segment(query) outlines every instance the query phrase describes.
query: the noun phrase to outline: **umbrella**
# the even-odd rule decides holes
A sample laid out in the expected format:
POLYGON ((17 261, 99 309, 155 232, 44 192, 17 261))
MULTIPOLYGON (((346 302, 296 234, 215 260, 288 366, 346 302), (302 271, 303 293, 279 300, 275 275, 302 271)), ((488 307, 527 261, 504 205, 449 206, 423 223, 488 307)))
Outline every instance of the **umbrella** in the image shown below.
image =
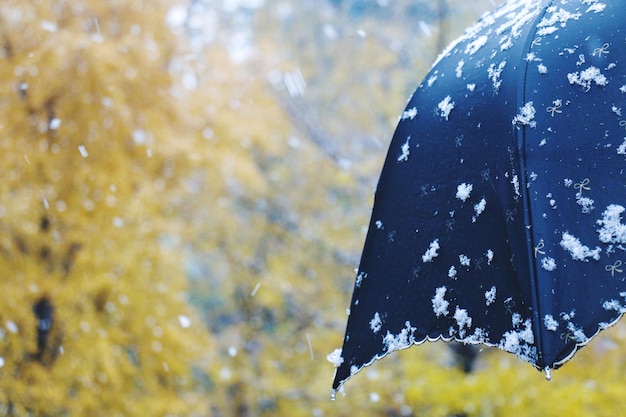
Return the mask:
POLYGON ((626 104, 626 25, 626 9, 620 0, 518 0, 505 3, 472 26, 442 54, 408 103, 395 131, 376 191, 373 211, 356 279, 343 346, 328 357, 337 366, 333 387, 336 391, 359 370, 391 352, 427 341, 440 340, 494 346, 513 354, 547 373, 563 364, 602 330, 615 323, 626 310, 626 104))

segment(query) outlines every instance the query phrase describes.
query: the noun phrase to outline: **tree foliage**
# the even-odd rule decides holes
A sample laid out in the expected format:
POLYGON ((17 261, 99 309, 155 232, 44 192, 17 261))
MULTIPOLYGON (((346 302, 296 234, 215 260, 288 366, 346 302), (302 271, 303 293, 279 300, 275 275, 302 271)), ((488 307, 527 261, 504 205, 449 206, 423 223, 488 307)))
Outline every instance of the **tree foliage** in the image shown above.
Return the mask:
POLYGON ((40 1, 7 1, 0 4, 1 55, 0 60, 0 158, 3 174, 0 186, 0 257, 3 300, 0 304, 0 414, 14 416, 37 415, 151 415, 184 414, 195 406, 184 398, 192 393, 192 365, 200 360, 200 349, 210 349, 209 338, 186 301, 184 268, 177 260, 178 248, 173 243, 184 227, 175 217, 181 180, 191 165, 184 149, 191 144, 169 91, 172 83, 166 70, 175 46, 175 38, 167 32, 160 9, 164 2, 138 2, 101 5, 97 2, 55 3, 40 1))

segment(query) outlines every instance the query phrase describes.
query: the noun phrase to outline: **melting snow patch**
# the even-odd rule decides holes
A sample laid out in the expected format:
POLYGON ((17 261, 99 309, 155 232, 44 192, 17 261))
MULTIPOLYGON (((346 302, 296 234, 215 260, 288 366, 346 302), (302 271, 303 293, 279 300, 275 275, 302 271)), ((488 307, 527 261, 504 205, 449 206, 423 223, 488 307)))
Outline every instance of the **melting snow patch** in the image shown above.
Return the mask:
POLYGON ((582 197, 581 193, 577 193, 576 198, 578 206, 579 204, 582 208, 582 213, 587 214, 591 212, 595 207, 593 206, 594 202, 594 200, 590 198, 586 197, 582 197))
POLYGON ((555 270, 556 268, 556 262, 554 258, 550 257, 543 257, 541 261, 541 265, 543 269, 550 272, 555 270))
POLYGON ((511 181, 511 183, 514 187, 514 191, 517 199, 518 198, 521 197, 519 179, 517 175, 514 175, 511 181))
POLYGON ((493 250, 489 249, 485 254, 487 257, 487 264, 490 265, 491 265, 492 259, 493 261, 494 254, 493 250))
POLYGON ((342 356, 342 348, 338 348, 326 356, 327 360, 333 364, 333 366, 337 368, 343 364, 344 360, 342 356))
POLYGON ((416 327, 411 327, 409 320, 405 324, 406 327, 397 335, 393 335, 389 332, 387 332, 387 335, 383 338, 383 342, 386 348, 387 352, 391 352, 410 347, 415 341, 414 332, 416 331, 416 327))
POLYGON ((467 327, 467 328, 471 327, 472 322, 472 318, 468 314, 466 309, 460 309, 457 305, 454 317, 460 330, 459 336, 464 337, 465 333, 464 328, 467 327))
POLYGON ((448 308, 449 302, 444 299, 447 289, 445 286, 436 289, 435 296, 431 299, 434 313, 435 313, 437 317, 442 316, 440 315, 447 316, 449 313, 448 308))
POLYGON ((358 289, 360 287, 363 281, 363 280, 367 278, 368 274, 364 272, 361 272, 357 275, 355 285, 358 289))
POLYGON ((583 0, 582 3, 585 4, 589 4, 589 6, 587 10, 586 9, 587 14, 589 12, 599 13, 603 11, 605 9, 606 5, 605 3, 602 3, 597 0, 583 0))
MULTIPOLYGON (((536 357, 536 348, 532 345, 534 342, 534 337, 532 331, 531 320, 526 320, 524 323, 524 328, 517 330, 512 330, 504 333, 502 340, 500 341, 499 348, 506 351, 514 354, 520 358, 534 364, 536 357)), ((513 325, 517 327, 521 322, 513 325)))
POLYGON ((552 6, 546 9, 546 14, 537 26, 540 29, 536 32, 538 36, 544 36, 553 33, 558 30, 557 23, 562 28, 566 27, 568 21, 572 19, 577 20, 581 15, 581 13, 571 13, 561 8, 557 10, 557 6, 552 6))
POLYGON ((410 152, 410 144, 409 146, 410 137, 408 137, 406 141, 402 146, 401 150, 402 154, 398 156, 397 161, 400 162, 404 161, 408 161, 409 156, 410 152))
POLYGON ((487 71, 488 71, 488 75, 493 85, 494 92, 497 94, 502 83, 501 76, 503 70, 506 65, 506 61, 502 61, 496 68, 496 64, 491 64, 487 71))
POLYGON ((494 303, 496 299, 496 287, 494 286, 492 286, 490 290, 485 292, 486 306, 488 306, 494 303))
POLYGON ((475 222, 478 216, 479 216, 485 211, 486 207, 486 201, 483 197, 480 202, 478 204, 474 205, 474 210, 476 214, 476 215, 472 217, 472 222, 475 222))
POLYGON ((520 108, 520 112, 515 116, 513 120, 513 124, 527 125, 533 128, 536 126, 536 121, 533 120, 535 116, 536 112, 532 100, 520 108))
POLYGON ((580 72, 568 73, 567 77, 570 84, 575 84, 579 85, 583 87, 584 91, 589 91, 594 83, 598 86, 605 86, 608 82, 607 78, 602 74, 598 68, 594 66, 590 66, 590 67, 580 72))
POLYGON ((461 183, 463 184, 458 185, 457 188, 456 198, 463 201, 464 202, 469 198, 470 194, 473 189, 473 185, 471 184, 461 183))
POLYGON ((556 331, 558 328, 558 322, 554 319, 552 315, 548 314, 544 316, 544 325, 548 331, 556 331))
POLYGON ((453 108, 454 108, 455 104, 454 102, 451 102, 451 98, 450 96, 446 96, 438 105, 438 107, 440 111, 440 116, 448 120, 449 115, 453 108))
POLYGON ((437 252, 440 248, 440 246, 438 242, 438 239, 435 239, 434 241, 430 243, 429 248, 424 254, 422 257, 422 261, 425 263, 428 262, 432 262, 433 259, 438 256, 438 252, 437 252))
POLYGON ((462 76, 462 70, 465 63, 464 60, 460 60, 455 70, 455 73, 457 78, 461 78, 462 76))
POLYGON ((484 343, 487 341, 488 333, 485 329, 481 328, 475 328, 473 334, 463 339, 462 342, 467 343, 477 344, 478 343, 484 343))
POLYGON ((452 265, 449 269, 448 273, 448 277, 454 279, 456 279, 457 275, 457 271, 455 267, 453 266, 452 265))
POLYGON ((415 118, 417 115, 417 111, 416 107, 413 107, 413 108, 405 110, 402 115, 401 118, 402 120, 411 119, 411 120, 415 118))
POLYGON ((474 92, 476 85, 475 83, 469 83, 468 85, 467 83, 467 88, 470 92, 474 92))
POLYGON ((380 331, 382 327, 382 321, 378 312, 376 312, 374 316, 370 322, 370 327, 373 333, 376 333, 380 331))
POLYGON ((583 343, 587 342, 588 338, 584 333, 582 329, 575 326, 573 323, 569 322, 567 326, 568 332, 568 337, 574 340, 579 343, 583 343))
POLYGON ((621 305, 621 304, 618 300, 612 299, 613 300, 605 301, 602 306, 605 310, 610 311, 614 310, 615 311, 622 313, 626 312, 626 311, 625 307, 621 305))
POLYGON ((488 39, 488 35, 484 35, 477 38, 471 42, 467 44, 466 48, 465 49, 465 54, 472 55, 474 54, 487 43, 488 39))
POLYGON ((603 218, 597 221, 597 224, 603 226, 597 231, 601 242, 606 243, 622 244, 626 243, 626 225, 622 223, 622 213, 626 210, 623 206, 611 203, 603 213, 603 218))
POLYGON ((587 246, 581 244, 580 240, 572 235, 564 231, 560 244, 562 248, 568 251, 574 260, 584 261, 588 261, 588 258, 592 258, 595 260, 599 260, 600 258, 601 249, 597 246, 594 250, 590 250, 587 246))
MULTIPOLYGON (((602 305, 605 310, 609 311, 613 310, 619 312, 623 314, 626 313, 626 306, 622 305, 620 301, 613 299, 612 300, 606 301, 602 305)), ((620 296, 626 299, 626 292, 620 292, 620 296)))

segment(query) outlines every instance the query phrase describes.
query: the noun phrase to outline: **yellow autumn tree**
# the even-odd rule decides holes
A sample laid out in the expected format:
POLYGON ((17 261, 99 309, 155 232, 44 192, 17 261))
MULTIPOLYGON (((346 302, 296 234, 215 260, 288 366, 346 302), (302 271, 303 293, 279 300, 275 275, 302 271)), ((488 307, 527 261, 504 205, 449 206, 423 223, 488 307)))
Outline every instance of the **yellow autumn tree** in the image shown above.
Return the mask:
POLYGON ((187 154, 191 136, 180 121, 180 111, 170 93, 172 82, 168 70, 176 42, 165 25, 166 1, 103 2, 93 1, 58 2, 10 0, 0 3, 0 149, 0 259, 2 302, 0 306, 0 414, 10 416, 115 415, 186 415, 203 406, 193 394, 193 369, 200 364, 202 349, 209 353, 209 337, 187 302, 185 273, 181 257, 180 237, 186 226, 178 215, 181 185, 192 164, 187 154))

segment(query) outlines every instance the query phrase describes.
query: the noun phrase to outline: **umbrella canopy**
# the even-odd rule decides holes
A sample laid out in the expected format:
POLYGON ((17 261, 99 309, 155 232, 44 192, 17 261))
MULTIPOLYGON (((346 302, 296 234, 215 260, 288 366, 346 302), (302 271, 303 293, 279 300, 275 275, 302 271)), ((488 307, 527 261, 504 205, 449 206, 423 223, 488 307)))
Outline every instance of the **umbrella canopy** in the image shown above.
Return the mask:
POLYGON ((330 356, 337 367, 333 388, 338 389, 351 375, 392 351, 439 339, 498 347, 547 372, 562 365, 601 330, 615 323, 626 310, 626 223, 623 219, 626 203, 626 8, 621 0, 518 0, 509 2, 484 17, 443 53, 408 103, 393 137, 376 192, 373 212, 354 289, 343 349, 330 356))

